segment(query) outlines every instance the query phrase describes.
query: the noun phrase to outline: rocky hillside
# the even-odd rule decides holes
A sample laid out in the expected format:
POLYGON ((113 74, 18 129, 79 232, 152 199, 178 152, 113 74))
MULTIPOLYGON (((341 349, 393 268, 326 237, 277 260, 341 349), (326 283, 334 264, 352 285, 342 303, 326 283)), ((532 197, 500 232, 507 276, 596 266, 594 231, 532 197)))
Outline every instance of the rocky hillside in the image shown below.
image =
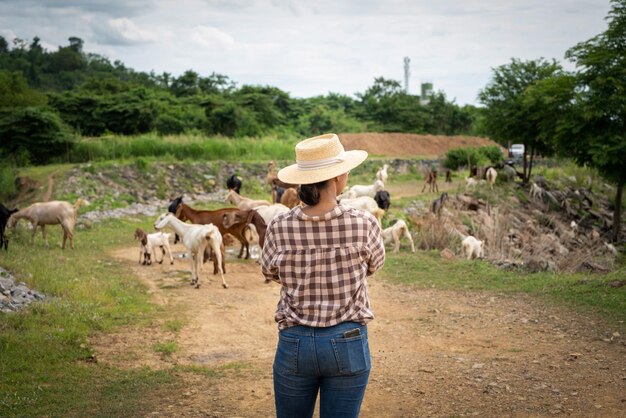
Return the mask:
MULTIPOLYGON (((399 214, 396 206, 392 205, 393 213, 383 221, 387 225, 396 216, 409 218, 422 249, 449 248, 458 256, 460 252, 460 236, 472 235, 485 242, 485 257, 495 264, 507 267, 523 266, 530 270, 607 271, 613 268, 616 257, 623 244, 614 246, 608 243, 612 226, 612 208, 609 196, 615 195, 612 186, 598 181, 565 177, 549 181, 541 177, 534 178, 542 192, 531 198, 528 190, 511 181, 506 182, 504 172, 493 192, 480 183, 476 188, 465 188, 462 180, 447 188, 450 198, 440 219, 431 215, 426 195, 420 194, 421 162, 417 160, 386 160, 390 165, 391 179, 405 176, 402 183, 389 182, 388 188, 393 199, 399 197, 397 186, 404 188, 406 198, 413 199, 399 214)), ((153 216, 166 209, 171 199, 184 194, 188 202, 222 202, 224 197, 226 179, 235 172, 243 181, 242 195, 269 197, 269 190, 263 183, 268 170, 266 163, 188 162, 175 164, 154 162, 149 163, 139 159, 132 163, 105 163, 77 166, 61 173, 55 172, 42 183, 22 178, 24 188, 16 205, 21 207, 35 201, 60 199, 72 202, 81 197, 91 204, 80 209, 80 222, 89 223, 107 218, 114 218, 138 214, 153 216)), ((353 179, 372 178, 382 161, 369 160, 355 171, 353 179)), ((280 168, 289 162, 277 162, 280 168)))

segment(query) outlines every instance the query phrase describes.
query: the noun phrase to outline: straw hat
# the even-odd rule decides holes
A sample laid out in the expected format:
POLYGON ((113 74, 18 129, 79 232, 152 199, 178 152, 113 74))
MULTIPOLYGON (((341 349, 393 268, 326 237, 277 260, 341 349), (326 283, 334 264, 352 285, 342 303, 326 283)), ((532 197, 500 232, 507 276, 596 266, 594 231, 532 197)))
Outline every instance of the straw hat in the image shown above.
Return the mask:
POLYGON ((297 163, 284 168, 277 173, 278 178, 283 182, 295 184, 311 184, 330 179, 345 173, 356 167, 366 159, 368 155, 366 151, 360 150, 345 151, 337 135, 331 133, 307 139, 300 142, 295 146, 296 160, 297 163))

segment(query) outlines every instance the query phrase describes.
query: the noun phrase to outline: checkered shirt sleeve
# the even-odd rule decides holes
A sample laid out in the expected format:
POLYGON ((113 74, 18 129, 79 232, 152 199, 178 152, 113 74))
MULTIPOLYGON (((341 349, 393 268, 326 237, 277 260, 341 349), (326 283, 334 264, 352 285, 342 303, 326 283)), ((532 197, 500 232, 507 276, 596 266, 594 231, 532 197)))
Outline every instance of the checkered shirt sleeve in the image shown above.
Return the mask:
POLYGON ((267 279, 281 283, 281 291, 275 317, 280 329, 295 325, 303 325, 315 327, 329 327, 348 320, 365 324, 373 319, 367 288, 367 277, 384 266, 385 252, 379 224, 372 214, 339 205, 334 210, 320 217, 309 217, 298 207, 273 219, 268 226, 261 258, 262 272, 267 279))

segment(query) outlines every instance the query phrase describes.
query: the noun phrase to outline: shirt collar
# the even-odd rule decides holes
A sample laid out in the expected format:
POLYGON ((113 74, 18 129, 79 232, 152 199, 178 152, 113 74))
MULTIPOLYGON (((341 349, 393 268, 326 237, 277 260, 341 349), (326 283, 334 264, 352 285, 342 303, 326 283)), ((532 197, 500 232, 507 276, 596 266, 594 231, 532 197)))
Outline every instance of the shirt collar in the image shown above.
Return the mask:
POLYGON ((309 216, 302 210, 302 206, 297 206, 295 209, 294 214, 296 217, 298 219, 306 221, 325 221, 333 219, 338 217, 342 215, 347 209, 344 205, 339 204, 330 211, 320 216, 309 216))

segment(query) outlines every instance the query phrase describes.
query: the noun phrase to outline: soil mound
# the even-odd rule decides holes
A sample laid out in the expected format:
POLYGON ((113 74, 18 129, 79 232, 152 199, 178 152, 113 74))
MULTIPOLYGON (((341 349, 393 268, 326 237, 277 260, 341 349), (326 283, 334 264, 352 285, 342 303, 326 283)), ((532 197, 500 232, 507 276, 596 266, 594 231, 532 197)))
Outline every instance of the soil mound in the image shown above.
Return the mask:
POLYGON ((417 134, 397 133, 345 133, 340 135, 342 143, 347 150, 356 149, 362 149, 367 151, 371 154, 376 155, 396 158, 401 157, 418 156, 425 157, 442 157, 451 149, 455 148, 488 146, 499 145, 488 138, 467 136, 421 135, 417 134))

